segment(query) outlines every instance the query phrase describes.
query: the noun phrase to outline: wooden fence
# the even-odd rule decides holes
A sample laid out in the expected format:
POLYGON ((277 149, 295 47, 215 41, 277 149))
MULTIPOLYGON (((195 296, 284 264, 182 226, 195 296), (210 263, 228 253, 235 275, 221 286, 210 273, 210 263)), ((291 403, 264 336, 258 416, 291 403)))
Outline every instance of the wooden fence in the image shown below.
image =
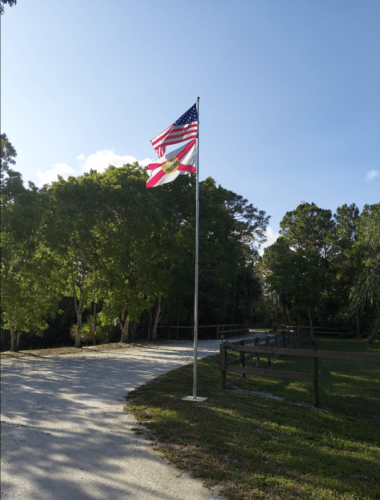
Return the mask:
MULTIPOLYGON (((332 335, 338 337, 351 337, 354 333, 352 329, 348 327, 337 327, 317 326, 313 326, 313 332, 315 337, 326 336, 332 335)), ((310 331, 310 325, 290 325, 276 324, 273 328, 274 330, 293 331, 297 331, 301 330, 305 331, 310 331)))
MULTIPOLYGON (((250 324, 230 324, 202 325, 198 327, 199 339, 220 339, 228 337, 241 336, 249 333, 250 330, 257 330, 261 331, 270 330, 273 332, 281 332, 280 335, 284 334, 287 348, 294 343, 293 336, 309 335, 310 330, 309 326, 301 325, 273 325, 265 323, 254 323, 250 324)), ((175 340, 193 339, 194 333, 194 329, 193 325, 158 325, 160 339, 175 340)), ((351 331, 347 328, 313 327, 315 337, 328 335, 341 336, 351 336, 351 331)), ((147 326, 139 325, 130 337, 133 338, 148 338, 148 330, 147 326)))
MULTIPOLYGON (((220 324, 218 325, 206 325, 198 326, 198 334, 199 338, 220 339, 224 336, 232 336, 230 335, 239 336, 244 335, 249 333, 249 329, 246 325, 232 324, 220 324), (204 329, 212 329, 206 331, 204 329)), ((186 326, 178 326, 180 325, 168 326, 163 325, 157 327, 161 329, 168 339, 177 339, 185 337, 191 337, 193 340, 194 334, 194 325, 186 326), (181 334, 181 332, 185 332, 185 334, 181 334)))
POLYGON ((265 330, 272 329, 276 326, 275 325, 274 323, 268 324, 270 323, 251 323, 246 326, 250 329, 263 329, 265 330))
POLYGON ((253 346, 247 346, 247 344, 254 342, 249 340, 237 342, 225 342, 220 345, 219 366, 222 376, 222 381, 221 385, 222 389, 226 389, 226 376, 227 372, 240 373, 245 377, 247 375, 255 375, 267 377, 275 377, 305 380, 313 382, 314 406, 319 408, 318 367, 318 358, 350 360, 376 362, 380 362, 380 355, 330 351, 308 350, 304 349, 281 347, 270 347, 270 338, 266 337, 266 347, 257 345, 253 346), (313 373, 304 373, 287 371, 275 370, 270 369, 272 356, 281 356, 286 355, 309 357, 313 359, 313 373), (229 361, 227 361, 227 356, 229 351, 239 352, 240 358, 229 361), (256 357, 256 368, 250 367, 246 367, 246 360, 256 357), (267 368, 261 367, 261 354, 267 355, 267 368), (242 367, 236 366, 241 363, 242 367))
MULTIPOLYGON (((351 327, 339 327, 317 326, 313 326, 314 336, 318 337, 323 336, 350 337, 354 335, 354 333, 351 327)), ((276 323, 271 324, 267 323, 252 323, 247 325, 248 328, 253 330, 261 329, 266 330, 271 329, 274 331, 282 330, 285 331, 296 331, 303 330, 310 331, 310 325, 288 325, 276 323)))

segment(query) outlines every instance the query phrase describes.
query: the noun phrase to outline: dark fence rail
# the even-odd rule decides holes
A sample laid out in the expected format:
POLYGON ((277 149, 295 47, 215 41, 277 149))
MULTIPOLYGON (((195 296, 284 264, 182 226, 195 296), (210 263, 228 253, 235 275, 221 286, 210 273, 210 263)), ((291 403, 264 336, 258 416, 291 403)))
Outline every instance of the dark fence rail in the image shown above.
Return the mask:
MULTIPOLYGON (((354 335, 354 332, 351 327, 346 327, 342 326, 340 327, 318 326, 313 326, 314 336, 320 337, 321 336, 330 336, 328 335, 339 337, 350 337, 354 335)), ((281 330, 284 331, 310 331, 310 325, 294 325, 278 324, 274 324, 272 328, 275 331, 281 330)), ((267 329, 270 325, 264 325, 263 323, 263 328, 267 329)), ((249 325, 250 328, 256 328, 256 326, 249 325)))
MULTIPOLYGON (((198 335, 199 339, 219 339, 232 336, 241 336, 249 333, 248 325, 232 324, 220 324, 218 325, 202 325, 198 326, 198 335)), ((159 337, 162 339, 164 335, 166 339, 194 339, 194 325, 184 326, 175 325, 173 326, 160 325, 158 326, 159 332, 159 337)))

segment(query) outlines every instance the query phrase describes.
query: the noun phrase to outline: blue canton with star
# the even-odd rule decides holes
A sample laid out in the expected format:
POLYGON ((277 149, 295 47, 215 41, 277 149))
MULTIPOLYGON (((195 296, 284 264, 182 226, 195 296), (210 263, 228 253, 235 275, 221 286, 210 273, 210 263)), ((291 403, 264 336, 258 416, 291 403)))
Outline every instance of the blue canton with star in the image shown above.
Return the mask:
POLYGON ((174 124, 174 126, 185 125, 194 122, 198 120, 196 107, 195 103, 191 108, 182 115, 174 124))

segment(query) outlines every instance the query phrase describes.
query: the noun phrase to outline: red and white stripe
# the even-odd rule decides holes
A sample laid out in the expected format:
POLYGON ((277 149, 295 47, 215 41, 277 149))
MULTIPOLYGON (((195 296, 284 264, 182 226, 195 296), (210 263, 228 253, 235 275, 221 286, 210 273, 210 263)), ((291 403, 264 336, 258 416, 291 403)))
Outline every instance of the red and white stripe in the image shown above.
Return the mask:
POLYGON ((150 177, 145 187, 149 188, 165 184, 173 181, 180 175, 192 173, 196 172, 195 164, 196 162, 196 140, 193 140, 184 146, 176 150, 169 153, 158 161, 147 166, 147 172, 150 177), (162 167, 166 162, 175 157, 177 157, 179 161, 179 167, 175 172, 169 173, 165 173, 162 167))
POLYGON ((161 157, 165 154, 166 146, 176 144, 184 141, 189 139, 196 138, 198 133, 198 122, 196 121, 189 124, 175 126, 174 124, 169 127, 163 132, 150 141, 152 145, 157 152, 159 157, 161 157))

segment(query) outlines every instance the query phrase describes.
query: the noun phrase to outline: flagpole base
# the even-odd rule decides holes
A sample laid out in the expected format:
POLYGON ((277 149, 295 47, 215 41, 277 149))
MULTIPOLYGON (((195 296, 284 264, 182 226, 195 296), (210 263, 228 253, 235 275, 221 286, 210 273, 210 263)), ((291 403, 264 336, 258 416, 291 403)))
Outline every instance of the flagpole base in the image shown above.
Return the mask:
POLYGON ((192 396, 187 396, 180 399, 184 401, 197 402, 203 402, 209 399, 206 397, 195 397, 195 398, 192 396))

